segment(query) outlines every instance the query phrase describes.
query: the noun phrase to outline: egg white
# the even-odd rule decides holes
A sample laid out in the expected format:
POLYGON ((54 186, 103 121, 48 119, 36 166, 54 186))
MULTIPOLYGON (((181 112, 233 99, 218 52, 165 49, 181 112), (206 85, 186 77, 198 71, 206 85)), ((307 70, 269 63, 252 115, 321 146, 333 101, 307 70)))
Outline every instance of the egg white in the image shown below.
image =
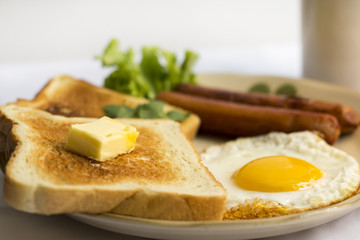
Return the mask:
POLYGON ((211 146, 204 151, 201 156, 203 162, 228 192, 227 210, 242 204, 246 201, 250 202, 256 199, 275 202, 292 209, 312 209, 326 206, 344 199, 354 194, 359 189, 360 179, 359 164, 355 159, 346 153, 329 145, 314 133, 307 131, 287 134, 283 133, 272 133, 262 136, 243 138, 228 142, 222 145, 211 146), (244 190, 237 185, 232 177, 235 172, 250 161, 263 157, 280 155, 298 158, 309 162, 322 171, 323 175, 309 188, 301 190, 285 192, 261 192, 244 190))

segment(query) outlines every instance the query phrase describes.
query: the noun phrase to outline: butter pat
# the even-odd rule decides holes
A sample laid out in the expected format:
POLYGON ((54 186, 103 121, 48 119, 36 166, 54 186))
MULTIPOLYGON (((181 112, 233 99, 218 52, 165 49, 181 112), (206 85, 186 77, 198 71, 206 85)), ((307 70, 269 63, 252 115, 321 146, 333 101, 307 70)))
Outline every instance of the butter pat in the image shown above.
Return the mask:
POLYGON ((66 144, 65 149, 102 162, 113 158, 120 154, 129 153, 135 146, 135 144, 138 133, 135 127, 107 117, 103 117, 92 122, 81 124, 74 124, 70 127, 66 144))

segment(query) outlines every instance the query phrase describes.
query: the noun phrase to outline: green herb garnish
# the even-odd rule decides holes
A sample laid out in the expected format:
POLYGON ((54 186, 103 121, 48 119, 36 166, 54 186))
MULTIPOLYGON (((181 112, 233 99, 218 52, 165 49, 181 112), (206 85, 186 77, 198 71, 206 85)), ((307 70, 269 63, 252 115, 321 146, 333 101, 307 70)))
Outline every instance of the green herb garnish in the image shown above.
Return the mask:
MULTIPOLYGON (((274 93, 278 95, 296 96, 297 94, 297 90, 295 86, 287 83, 280 86, 276 89, 274 93)), ((265 83, 256 83, 249 88, 248 92, 268 93, 272 93, 271 92, 269 85, 265 83)))
POLYGON ((267 93, 270 93, 270 89, 268 85, 265 83, 257 83, 250 87, 249 92, 267 93))
POLYGON ((191 113, 187 113, 185 114, 182 112, 174 110, 167 112, 167 116, 168 118, 179 122, 184 120, 188 118, 190 114, 191 113))
POLYGON ((153 99, 158 92, 165 90, 171 90, 181 83, 196 83, 195 76, 192 69, 198 57, 196 53, 190 51, 186 51, 184 60, 181 65, 177 63, 177 58, 175 54, 156 47, 143 47, 141 60, 139 64, 134 61, 134 53, 131 48, 124 52, 119 49, 119 45, 117 40, 113 39, 106 48, 102 56, 95 57, 102 61, 103 66, 111 66, 116 68, 105 80, 104 86, 111 89, 137 97, 143 97, 153 99))
POLYGON ((296 87, 290 84, 284 84, 277 88, 277 91, 276 89, 275 94, 282 95, 292 96, 296 96, 297 92, 296 88, 294 88, 296 87))
POLYGON ((105 106, 104 107, 105 115, 111 118, 132 118, 134 114, 134 109, 131 108, 125 105, 107 105, 105 106))
POLYGON ((165 103, 161 101, 155 100, 150 100, 149 103, 141 104, 134 108, 124 105, 108 105, 104 106, 105 115, 111 118, 134 118, 157 119, 162 119, 167 118, 179 122, 184 120, 188 118, 190 114, 175 110, 172 110, 166 113, 165 114, 164 109, 165 103))

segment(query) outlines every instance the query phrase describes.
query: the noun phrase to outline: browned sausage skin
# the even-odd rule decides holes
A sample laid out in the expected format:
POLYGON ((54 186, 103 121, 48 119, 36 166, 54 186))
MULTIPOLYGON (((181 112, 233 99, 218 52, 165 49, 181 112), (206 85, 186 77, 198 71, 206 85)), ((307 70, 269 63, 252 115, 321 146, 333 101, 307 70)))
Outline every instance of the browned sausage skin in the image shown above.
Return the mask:
POLYGON ((248 93, 238 92, 199 86, 192 84, 180 84, 175 90, 175 91, 196 96, 222 100, 260 106, 266 106, 299 110, 330 114, 336 117, 341 127, 341 134, 349 133, 355 130, 359 125, 360 119, 356 112, 351 107, 341 104, 309 99, 298 97, 294 97, 255 93, 248 93))
POLYGON ((309 112, 291 109, 257 106, 231 102, 220 100, 196 96, 175 92, 164 91, 158 94, 157 99, 165 101, 173 105, 181 107, 190 111, 198 115, 201 119, 200 131, 233 137, 244 136, 250 136, 268 133, 273 131, 292 132, 296 131, 309 130, 318 132, 329 144, 333 144, 338 138, 340 134, 340 127, 336 118, 328 114, 309 112))

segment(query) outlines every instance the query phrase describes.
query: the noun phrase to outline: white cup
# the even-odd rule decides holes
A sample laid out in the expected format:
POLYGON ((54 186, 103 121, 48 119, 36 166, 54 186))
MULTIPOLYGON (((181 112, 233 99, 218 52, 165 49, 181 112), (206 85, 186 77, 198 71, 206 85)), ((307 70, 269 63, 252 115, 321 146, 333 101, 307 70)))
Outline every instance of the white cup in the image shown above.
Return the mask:
POLYGON ((303 76, 309 78, 321 80, 343 85, 360 91, 360 0, 302 0, 302 16, 303 50, 303 76))

